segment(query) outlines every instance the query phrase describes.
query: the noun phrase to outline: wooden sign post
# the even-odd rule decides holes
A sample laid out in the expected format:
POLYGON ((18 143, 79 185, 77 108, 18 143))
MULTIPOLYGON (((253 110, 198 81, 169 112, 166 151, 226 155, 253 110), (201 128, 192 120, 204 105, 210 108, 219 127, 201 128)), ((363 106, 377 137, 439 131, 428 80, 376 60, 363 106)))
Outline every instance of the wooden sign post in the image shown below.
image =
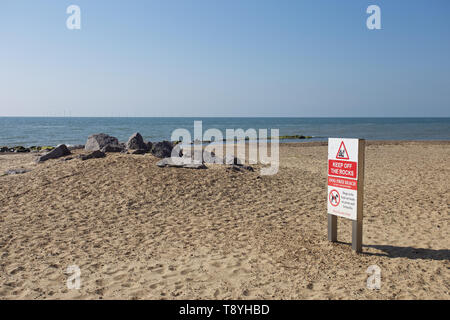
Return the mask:
POLYGON ((337 216, 344 217, 352 220, 352 249, 357 252, 362 252, 362 246, 363 204, 364 180, 365 139, 351 139, 329 138, 328 143, 328 211, 328 241, 337 242, 337 216))

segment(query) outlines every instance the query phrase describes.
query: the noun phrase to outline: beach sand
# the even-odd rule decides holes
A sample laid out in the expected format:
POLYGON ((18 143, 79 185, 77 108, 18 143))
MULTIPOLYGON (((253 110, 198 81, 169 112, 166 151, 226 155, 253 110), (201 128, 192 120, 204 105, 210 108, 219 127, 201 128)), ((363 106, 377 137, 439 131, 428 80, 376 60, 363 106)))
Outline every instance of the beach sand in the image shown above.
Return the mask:
POLYGON ((159 160, 151 155, 108 154, 104 159, 60 161, 51 160, 39 165, 33 162, 35 154, 0 154, 0 172, 16 168, 28 168, 33 170, 25 174, 0 177, 0 298, 9 299, 450 299, 450 239, 449 235, 450 175, 450 142, 370 142, 366 149, 363 254, 357 254, 351 251, 351 220, 338 218, 338 243, 327 242, 327 215, 326 200, 327 148, 325 143, 280 144, 280 171, 275 176, 259 176, 259 164, 254 172, 233 172, 218 164, 206 170, 159 168, 154 164, 159 160), (81 269, 81 286, 79 290, 66 288, 67 268, 75 264, 81 269), (372 265, 381 267, 381 288, 377 290, 367 289, 367 268, 372 265))

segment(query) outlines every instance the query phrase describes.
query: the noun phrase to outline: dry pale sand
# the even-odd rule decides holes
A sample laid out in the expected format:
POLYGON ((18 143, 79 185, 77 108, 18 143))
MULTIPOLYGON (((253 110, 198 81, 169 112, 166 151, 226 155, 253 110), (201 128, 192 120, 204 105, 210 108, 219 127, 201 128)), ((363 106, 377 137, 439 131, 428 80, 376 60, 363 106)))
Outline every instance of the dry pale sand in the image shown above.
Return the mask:
POLYGON ((0 171, 25 166, 33 171, 20 175, 0 176, 0 297, 4 299, 213 299, 449 299, 450 281, 449 197, 450 193, 450 144, 446 142, 382 142, 368 144, 366 154, 366 184, 364 222, 364 253, 354 254, 349 244, 351 237, 351 221, 339 218, 339 239, 342 243, 334 244, 327 242, 326 187, 327 147, 323 144, 281 144, 281 166, 278 175, 260 177, 258 172, 231 172, 217 165, 205 170, 197 170, 155 167, 157 159, 150 155, 108 154, 107 158, 84 161, 77 159, 65 162, 54 160, 39 165, 33 164, 34 155, 0 155, 0 171), (381 290, 366 289, 367 269, 371 264, 381 267, 381 290), (78 265, 81 270, 81 289, 69 290, 66 285, 68 265, 78 265))

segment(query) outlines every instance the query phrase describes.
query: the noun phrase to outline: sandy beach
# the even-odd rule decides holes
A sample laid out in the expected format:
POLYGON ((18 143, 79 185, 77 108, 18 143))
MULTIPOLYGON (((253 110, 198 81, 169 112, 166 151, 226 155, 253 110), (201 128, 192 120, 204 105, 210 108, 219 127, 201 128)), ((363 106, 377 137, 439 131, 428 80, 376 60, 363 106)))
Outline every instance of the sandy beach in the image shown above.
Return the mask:
POLYGON ((338 219, 338 244, 327 241, 327 147, 325 143, 292 143, 280 145, 280 170, 275 176, 260 176, 257 164, 254 171, 234 172, 221 165, 210 165, 207 170, 160 168, 155 165, 159 159, 150 154, 141 155, 111 154, 102 159, 62 161, 58 159, 36 165, 33 154, 0 154, 0 174, 9 169, 24 168, 32 170, 24 174, 0 176, 0 299, 450 299, 450 239, 449 235, 450 183, 450 142, 391 142, 369 142, 366 150, 363 254, 357 254, 351 251, 351 220, 338 219), (371 290, 366 287, 367 269, 371 264, 381 267, 381 290, 371 290), (75 264, 81 269, 81 286, 79 290, 66 288, 67 268, 75 264))

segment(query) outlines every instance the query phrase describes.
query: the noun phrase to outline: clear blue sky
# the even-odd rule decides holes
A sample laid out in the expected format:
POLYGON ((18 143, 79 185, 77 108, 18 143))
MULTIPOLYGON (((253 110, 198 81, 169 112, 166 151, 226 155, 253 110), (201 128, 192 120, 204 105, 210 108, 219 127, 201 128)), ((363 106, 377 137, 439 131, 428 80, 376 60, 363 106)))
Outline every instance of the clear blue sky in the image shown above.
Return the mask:
POLYGON ((347 0, 281 0, 277 1, 251 0, 145 0, 139 1, 65 0, 1 0, 0 8, 0 116, 207 116, 450 116, 450 0, 379 1, 347 0), (381 6, 382 31, 366 29, 366 9, 371 3, 381 6), (67 30, 66 25, 66 9, 71 3, 81 7, 81 30, 67 30))

